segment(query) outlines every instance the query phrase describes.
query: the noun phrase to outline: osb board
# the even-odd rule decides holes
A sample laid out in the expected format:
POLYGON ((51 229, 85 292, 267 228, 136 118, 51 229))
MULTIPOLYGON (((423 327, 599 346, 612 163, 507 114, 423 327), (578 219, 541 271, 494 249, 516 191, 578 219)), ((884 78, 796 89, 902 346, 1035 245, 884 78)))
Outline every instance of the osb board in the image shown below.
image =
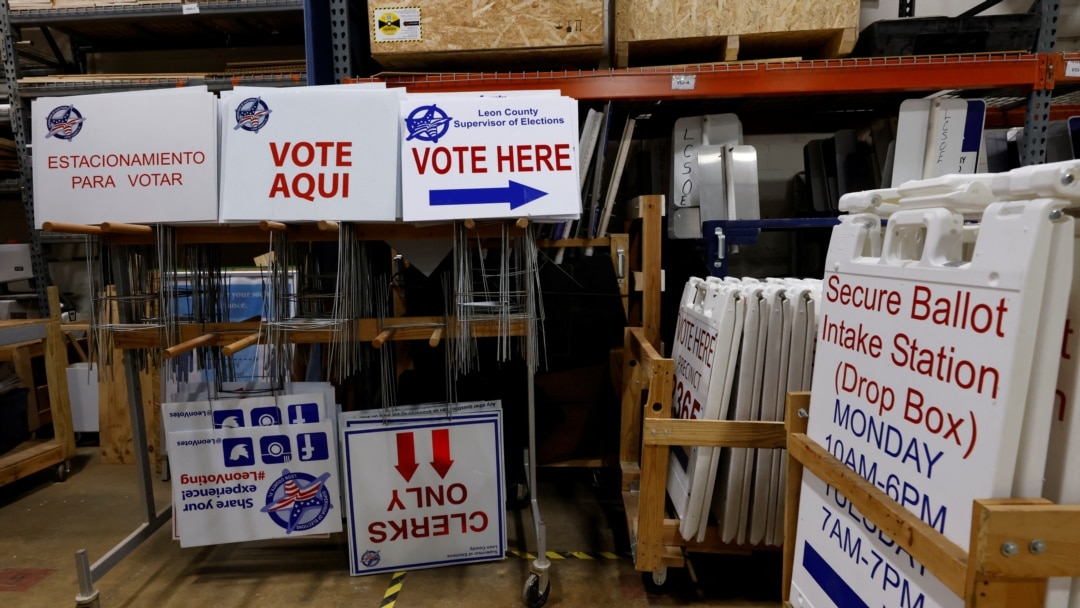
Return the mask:
POLYGON ((573 47, 533 49, 488 50, 448 52, 400 53, 374 55, 375 59, 384 67, 391 70, 427 73, 442 71, 474 71, 482 69, 517 70, 548 70, 594 68, 598 66, 603 54, 602 46, 573 47))
POLYGON ((384 56, 413 53, 501 49, 530 49, 587 46, 592 45, 602 47, 604 30, 603 8, 604 0, 422 0, 406 3, 397 3, 369 0, 367 18, 373 56, 385 65, 384 56), (397 7, 418 7, 420 11, 420 41, 377 42, 375 29, 378 16, 397 7))
POLYGON ((797 31, 858 28, 859 0, 816 0, 812 2, 801 0, 616 0, 616 42, 625 42, 797 31))
MULTIPOLYGON (((112 368, 109 376, 99 379, 99 439, 103 462, 110 464, 134 464, 134 454, 123 353, 119 348, 113 352, 112 368)), ((150 462, 156 471, 160 473, 160 377, 156 366, 151 365, 151 369, 141 371, 139 379, 143 405, 143 413, 150 462)))

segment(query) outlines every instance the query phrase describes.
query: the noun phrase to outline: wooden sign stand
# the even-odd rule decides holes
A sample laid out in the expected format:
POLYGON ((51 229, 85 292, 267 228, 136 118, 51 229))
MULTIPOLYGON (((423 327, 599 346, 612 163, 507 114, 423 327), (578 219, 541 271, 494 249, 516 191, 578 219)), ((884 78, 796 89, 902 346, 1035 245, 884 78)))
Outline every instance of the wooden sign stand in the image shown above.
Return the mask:
POLYGON ((853 506, 938 578, 972 608, 1003 608, 1009 606, 1040 606, 1044 605, 1047 577, 1080 577, 1080 505, 1059 505, 1040 498, 974 500, 970 548, 968 553, 843 464, 805 434, 810 393, 792 393, 788 399, 788 449, 789 467, 785 521, 785 543, 783 597, 788 606, 793 562, 802 471, 808 469, 850 500, 853 506))

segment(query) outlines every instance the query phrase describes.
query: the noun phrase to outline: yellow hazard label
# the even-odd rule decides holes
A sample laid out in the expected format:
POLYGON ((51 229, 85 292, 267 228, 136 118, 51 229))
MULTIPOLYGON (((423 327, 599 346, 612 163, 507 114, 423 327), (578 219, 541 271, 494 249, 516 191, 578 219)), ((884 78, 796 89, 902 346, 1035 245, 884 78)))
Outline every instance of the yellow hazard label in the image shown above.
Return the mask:
POLYGON ((396 35, 401 30, 401 19, 396 13, 388 11, 378 17, 377 23, 379 31, 385 36, 391 37, 396 35))
POLYGON ((372 12, 374 42, 399 42, 418 41, 422 40, 422 29, 420 11, 420 7, 406 7, 399 6, 375 8, 372 12))

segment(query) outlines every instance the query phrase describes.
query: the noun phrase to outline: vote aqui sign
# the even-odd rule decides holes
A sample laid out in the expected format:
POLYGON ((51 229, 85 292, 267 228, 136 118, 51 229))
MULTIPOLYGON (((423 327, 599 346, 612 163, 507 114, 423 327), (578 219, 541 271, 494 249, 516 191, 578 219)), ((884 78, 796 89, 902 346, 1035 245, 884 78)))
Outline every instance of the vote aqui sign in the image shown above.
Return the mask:
POLYGON ((381 418, 343 422, 343 455, 345 467, 351 573, 355 575, 502 559, 506 548, 504 506, 501 412, 490 410, 486 413, 456 416, 414 414, 385 421, 381 418))
POLYGON ((577 216, 581 213, 577 160, 577 101, 564 97, 480 97, 453 95, 449 96, 412 96, 401 103, 401 160, 404 221, 554 216, 558 217, 577 216))
POLYGON ((32 124, 35 221, 38 228, 45 222, 92 224, 107 222, 149 223, 154 222, 217 222, 218 212, 217 99, 203 87, 37 99, 32 102, 32 124))
POLYGON ((348 221, 393 221, 397 219, 399 195, 397 158, 398 132, 396 121, 399 91, 344 87, 304 87, 293 89, 238 89, 222 100, 221 121, 222 160, 221 221, 270 220, 295 221, 333 220, 348 221))

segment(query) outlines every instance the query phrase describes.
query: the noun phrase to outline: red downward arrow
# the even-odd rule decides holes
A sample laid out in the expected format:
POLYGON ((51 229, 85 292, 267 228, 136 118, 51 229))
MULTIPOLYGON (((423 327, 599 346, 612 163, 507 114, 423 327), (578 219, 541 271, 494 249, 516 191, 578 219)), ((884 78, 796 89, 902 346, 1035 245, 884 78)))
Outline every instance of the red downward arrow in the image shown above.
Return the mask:
POLYGON ((415 454, 414 437, 412 432, 396 433, 397 453, 398 464, 395 467, 407 483, 409 482, 419 466, 416 461, 415 454))
POLYGON ((450 442, 448 429, 434 429, 432 432, 433 460, 430 464, 435 470, 439 474, 440 478, 445 478, 445 476, 454 463, 450 456, 450 442))

